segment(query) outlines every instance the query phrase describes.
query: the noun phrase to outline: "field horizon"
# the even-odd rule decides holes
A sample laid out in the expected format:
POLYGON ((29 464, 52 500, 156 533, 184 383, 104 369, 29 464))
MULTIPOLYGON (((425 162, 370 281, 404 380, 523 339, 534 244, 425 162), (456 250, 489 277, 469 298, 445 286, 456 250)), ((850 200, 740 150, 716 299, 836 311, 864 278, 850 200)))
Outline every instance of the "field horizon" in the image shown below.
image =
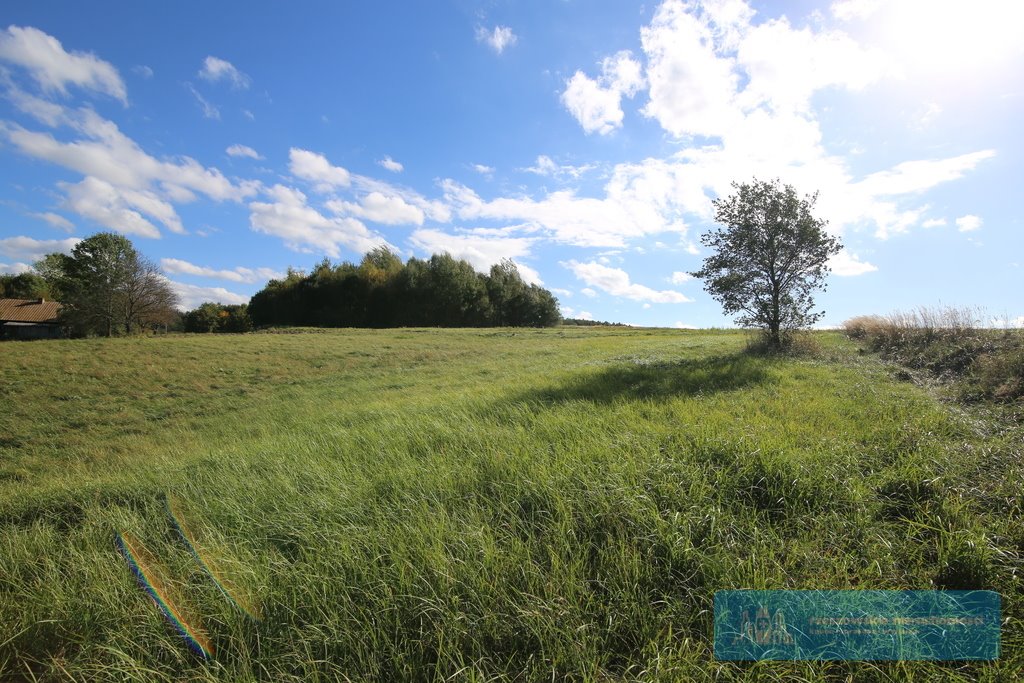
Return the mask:
POLYGON ((0 680, 808 680, 1011 680, 1024 673, 1020 571, 1024 554, 1022 432, 984 407, 955 404, 834 331, 809 332, 806 354, 782 356, 752 354, 747 332, 610 327, 546 328, 280 330, 242 335, 170 335, 3 344, 0 387, 0 680), (714 659, 711 609, 715 590, 740 589, 986 589, 1000 592, 1004 617, 1001 657, 993 662, 723 662, 714 659), (160 605, 183 624, 173 627, 160 605))

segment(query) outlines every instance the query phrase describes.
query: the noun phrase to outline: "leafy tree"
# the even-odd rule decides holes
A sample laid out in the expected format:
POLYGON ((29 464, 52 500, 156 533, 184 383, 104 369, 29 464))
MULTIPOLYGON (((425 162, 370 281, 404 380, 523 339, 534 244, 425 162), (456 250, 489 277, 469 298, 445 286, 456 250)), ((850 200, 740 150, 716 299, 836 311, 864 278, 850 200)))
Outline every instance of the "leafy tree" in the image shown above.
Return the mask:
POLYGON ((702 235, 701 242, 715 252, 704 260, 702 269, 690 274, 705 281, 704 289, 721 303, 726 314, 739 314, 737 321, 741 326, 761 328, 770 346, 779 350, 789 342, 792 331, 811 325, 823 316, 824 312, 814 312, 813 291, 826 288, 825 278, 829 272, 828 259, 842 249, 839 240, 828 235, 823 229, 828 223, 811 214, 818 194, 799 197, 793 186, 780 184, 779 180, 761 181, 755 179, 750 183, 732 183, 736 191, 731 195, 714 201, 716 221, 726 227, 702 235))
POLYGON ((168 324, 174 317, 177 298, 167 281, 152 262, 139 254, 127 238, 113 233, 98 233, 78 243, 70 255, 49 254, 36 264, 36 268, 62 301, 62 318, 77 334, 99 334, 110 336, 119 331, 129 334, 147 325, 168 324))
POLYGON ((11 274, 0 275, 0 298, 26 299, 52 298, 53 294, 46 282, 40 275, 30 272, 26 272, 15 275, 11 274))

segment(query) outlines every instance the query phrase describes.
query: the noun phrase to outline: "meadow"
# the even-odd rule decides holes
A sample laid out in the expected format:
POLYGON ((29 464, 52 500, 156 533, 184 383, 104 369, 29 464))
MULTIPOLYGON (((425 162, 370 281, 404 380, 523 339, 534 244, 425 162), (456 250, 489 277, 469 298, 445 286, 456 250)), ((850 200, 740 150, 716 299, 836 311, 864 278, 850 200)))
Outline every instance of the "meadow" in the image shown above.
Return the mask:
POLYGON ((812 352, 784 358, 751 354, 741 332, 573 327, 545 329, 307 330, 271 333, 76 340, 0 344, 0 680, 278 681, 575 680, 1008 681, 1024 676, 1024 440, 1020 427, 983 408, 952 403, 834 331, 815 333, 812 352), (994 662, 718 662, 713 657, 711 601, 716 590, 734 588, 991 589, 1002 593, 1002 656, 994 662), (208 659, 190 647, 139 585, 115 539, 135 545, 160 591, 206 645, 208 659))

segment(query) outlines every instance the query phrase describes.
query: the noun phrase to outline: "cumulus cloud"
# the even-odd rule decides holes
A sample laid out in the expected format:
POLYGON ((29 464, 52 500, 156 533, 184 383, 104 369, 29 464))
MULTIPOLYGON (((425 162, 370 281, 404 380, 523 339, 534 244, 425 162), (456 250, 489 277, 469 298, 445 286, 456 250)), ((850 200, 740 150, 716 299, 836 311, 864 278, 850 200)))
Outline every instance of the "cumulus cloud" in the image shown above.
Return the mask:
POLYGON ((983 223, 982 219, 978 215, 968 214, 955 219, 955 224, 960 232, 968 232, 975 231, 981 228, 983 223))
POLYGON ((566 83, 566 88, 562 95, 562 101, 567 110, 573 115, 588 134, 595 132, 605 136, 621 126, 624 116, 621 106, 622 96, 632 98, 645 84, 641 64, 633 58, 630 51, 622 51, 605 59, 601 62, 601 75, 594 80, 581 71, 577 71, 566 83))
POLYGON ((183 274, 225 280, 241 283, 251 284, 267 281, 271 279, 281 279, 285 277, 284 273, 268 268, 260 268, 252 269, 244 267, 238 267, 231 269, 215 269, 196 265, 184 260, 171 258, 163 258, 160 262, 162 268, 165 272, 175 274, 183 274))
POLYGON ((507 48, 515 45, 518 39, 510 27, 497 25, 491 30, 481 27, 477 27, 476 32, 476 39, 478 42, 485 43, 499 55, 507 48))
POLYGON ((623 270, 609 267, 596 262, 582 263, 572 260, 561 264, 573 272, 576 277, 591 286, 604 291, 612 295, 626 298, 636 301, 648 301, 654 303, 683 303, 693 301, 679 292, 669 290, 657 291, 645 286, 630 282, 630 275, 623 270))
POLYGON ((290 249, 303 252, 322 252, 333 258, 340 257, 342 246, 360 254, 379 246, 392 246, 379 235, 367 229, 365 225, 355 218, 345 217, 328 218, 307 204, 307 196, 300 191, 280 184, 266 190, 266 194, 271 201, 259 201, 250 203, 250 226, 255 231, 281 238, 290 249))
POLYGON ((61 240, 40 240, 26 236, 16 236, 7 238, 0 238, 0 255, 18 261, 31 263, 39 260, 47 254, 56 252, 68 254, 80 240, 79 238, 69 238, 61 240))
POLYGON ((318 192, 327 192, 340 187, 348 187, 351 183, 351 174, 344 168, 331 165, 324 155, 310 151, 297 148, 291 148, 289 154, 289 171, 297 177, 312 183, 318 192))
POLYGON ((828 264, 831 269, 832 274, 845 277, 862 275, 871 272, 877 271, 879 269, 872 264, 862 261, 854 254, 844 249, 830 259, 828 264))
POLYGON ((249 302, 250 297, 233 292, 221 287, 205 287, 169 280, 167 282, 179 298, 178 308, 183 311, 193 309, 206 302, 213 302, 230 305, 245 304, 249 302))
POLYGON ((421 208, 407 203, 401 196, 390 196, 375 191, 366 195, 357 203, 335 200, 328 201, 324 206, 337 215, 349 215, 375 222, 388 225, 422 225, 425 217, 424 212, 421 208))
POLYGON ((417 247, 429 254, 447 252, 457 258, 466 260, 481 272, 487 272, 491 266, 506 258, 514 261, 524 281, 533 284, 543 284, 536 270, 524 264, 520 259, 529 255, 530 248, 535 240, 530 238, 517 238, 484 236, 472 234, 451 234, 432 229, 421 229, 413 232, 409 240, 417 247))
POLYGON ((78 184, 64 183, 58 185, 66 192, 65 207, 103 226, 123 233, 158 239, 160 235, 160 230, 142 215, 145 214, 158 220, 174 233, 185 233, 179 217, 170 203, 161 199, 151 192, 118 187, 94 177, 87 177, 78 184))
POLYGON ((19 262, 15 262, 10 264, 4 263, 0 263, 0 274, 4 274, 19 275, 24 273, 33 272, 33 268, 30 264, 19 262))
POLYGON ((482 175, 489 176, 495 172, 495 168, 481 164, 473 164, 472 167, 473 170, 482 175))
POLYGON ((377 161, 378 164, 387 170, 396 173, 401 173, 404 169, 404 165, 396 161, 389 156, 385 156, 384 159, 377 161))
POLYGON ((926 220, 922 223, 922 227, 926 228, 930 228, 944 226, 948 224, 947 220, 943 218, 937 219, 930 219, 926 220))
POLYGON ((669 279, 670 282, 675 285, 680 285, 692 280, 693 276, 686 272, 677 271, 672 273, 669 279))
POLYGON ((59 40, 34 27, 20 27, 12 25, 0 33, 0 60, 25 68, 38 85, 45 91, 65 95, 69 85, 109 95, 127 104, 127 94, 125 85, 118 72, 112 65, 90 53, 75 51, 67 53, 59 40))
POLYGON ((695 189, 684 185, 685 177, 676 173, 677 166, 654 160, 647 160, 641 165, 624 164, 617 166, 606 186, 604 198, 579 197, 574 190, 561 190, 549 193, 538 199, 530 197, 501 197, 487 202, 468 187, 450 179, 441 182, 445 200, 459 217, 466 220, 487 219, 522 223, 545 232, 555 241, 578 246, 621 247, 631 238, 665 231, 686 232, 681 213, 687 201, 696 201, 697 194, 710 205, 699 184, 695 189))
POLYGON ((258 152, 251 147, 240 144, 233 144, 226 149, 226 153, 230 156, 235 157, 241 157, 250 158, 256 160, 264 159, 258 152))
POLYGON ((247 89, 251 83, 251 78, 237 69, 234 65, 227 61, 213 56, 206 56, 202 66, 198 73, 199 77, 212 83, 227 81, 234 89, 247 89))

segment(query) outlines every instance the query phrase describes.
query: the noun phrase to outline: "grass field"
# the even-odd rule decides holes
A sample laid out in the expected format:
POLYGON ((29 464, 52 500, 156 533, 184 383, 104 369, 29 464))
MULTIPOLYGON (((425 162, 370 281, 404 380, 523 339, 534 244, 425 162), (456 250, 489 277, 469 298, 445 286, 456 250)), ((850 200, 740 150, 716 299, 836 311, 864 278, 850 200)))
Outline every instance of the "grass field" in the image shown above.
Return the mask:
POLYGON ((738 332, 558 328, 546 330, 358 330, 14 343, 0 345, 0 680, 560 680, 1014 680, 1024 674, 1024 449, 1021 429, 941 401, 835 333, 817 333, 818 354, 776 359, 744 353, 746 338, 738 332), (1002 657, 994 663, 715 662, 712 653, 712 596, 725 588, 989 588, 1003 594, 1002 657), (207 661, 190 649, 138 584, 114 541, 119 531, 143 547, 155 583, 214 653, 207 661), (168 500, 208 568, 221 579, 224 591, 204 572, 170 520, 168 500))

